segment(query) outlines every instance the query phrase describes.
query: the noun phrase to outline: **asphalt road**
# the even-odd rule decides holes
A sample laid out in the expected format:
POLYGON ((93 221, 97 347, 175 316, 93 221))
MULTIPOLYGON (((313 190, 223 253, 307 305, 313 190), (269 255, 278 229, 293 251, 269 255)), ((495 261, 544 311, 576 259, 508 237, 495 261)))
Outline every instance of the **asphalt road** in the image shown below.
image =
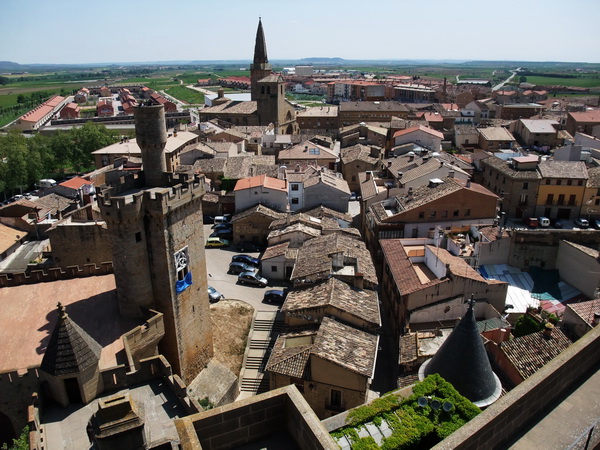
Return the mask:
MULTIPOLYGON (((232 256, 240 253, 235 250, 235 246, 232 245, 228 248, 206 248, 207 274, 208 284, 224 295, 226 299, 235 299, 244 301, 250 304, 257 310, 277 310, 278 306, 262 302, 264 294, 269 289, 288 287, 289 284, 281 280, 269 280, 267 288, 261 288, 256 286, 242 285, 237 283, 238 275, 232 275, 227 273, 232 256)), ((204 225, 204 233, 206 239, 211 233, 211 225, 204 225)), ((255 257, 259 257, 259 253, 243 252, 246 254, 255 257)))

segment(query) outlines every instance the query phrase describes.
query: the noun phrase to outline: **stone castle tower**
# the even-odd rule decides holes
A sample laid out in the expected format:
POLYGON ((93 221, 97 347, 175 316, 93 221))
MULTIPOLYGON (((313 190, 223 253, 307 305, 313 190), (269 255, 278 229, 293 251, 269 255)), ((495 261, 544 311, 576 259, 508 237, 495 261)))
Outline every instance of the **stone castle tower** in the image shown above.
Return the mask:
POLYGON ((164 149, 168 138, 165 126, 164 107, 160 106, 139 106, 134 109, 136 140, 142 151, 143 176, 135 180, 127 179, 104 190, 99 196, 99 205, 110 234, 118 301, 121 314, 128 317, 145 317, 148 309, 154 309, 164 314, 165 335, 159 345, 160 352, 167 357, 174 370, 187 383, 191 382, 213 356, 212 333, 207 286, 201 199, 205 189, 201 179, 178 178, 166 171, 164 149))
POLYGON ((298 128, 295 111, 292 105, 287 102, 285 98, 285 84, 281 75, 272 73, 272 67, 268 61, 265 38, 261 20, 259 21, 256 37, 253 62, 250 67, 251 73, 251 99, 257 102, 257 110, 260 125, 269 125, 271 122, 275 124, 279 133, 294 134, 298 132, 298 128))

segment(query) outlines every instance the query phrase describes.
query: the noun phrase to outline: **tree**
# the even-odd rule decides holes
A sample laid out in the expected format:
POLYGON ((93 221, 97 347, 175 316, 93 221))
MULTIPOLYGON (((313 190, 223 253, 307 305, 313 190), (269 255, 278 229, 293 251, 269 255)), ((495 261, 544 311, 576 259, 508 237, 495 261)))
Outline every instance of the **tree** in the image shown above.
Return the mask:
POLYGON ((18 130, 13 130, 6 135, 0 142, 0 158, 5 164, 5 168, 4 179, 6 184, 4 188, 13 191, 25 187, 29 184, 28 175, 28 148, 24 137, 18 130))
POLYGON ((525 314, 518 318, 513 331, 513 335, 516 337, 520 337, 537 332, 543 329, 544 326, 543 323, 539 322, 529 314, 525 314))
POLYGON ((29 427, 27 424, 23 429, 19 437, 14 439, 10 447, 5 443, 2 445, 1 450, 29 450, 29 427))
POLYGON ((527 82, 527 77, 525 76, 520 76, 519 80, 521 84, 522 83, 527 82))
POLYGON ((83 168, 88 168, 92 166, 93 160, 91 153, 94 151, 112 144, 118 141, 119 137, 117 131, 108 130, 104 125, 100 125, 93 122, 88 122, 82 127, 71 130, 74 147, 72 155, 72 164, 78 171, 83 168))

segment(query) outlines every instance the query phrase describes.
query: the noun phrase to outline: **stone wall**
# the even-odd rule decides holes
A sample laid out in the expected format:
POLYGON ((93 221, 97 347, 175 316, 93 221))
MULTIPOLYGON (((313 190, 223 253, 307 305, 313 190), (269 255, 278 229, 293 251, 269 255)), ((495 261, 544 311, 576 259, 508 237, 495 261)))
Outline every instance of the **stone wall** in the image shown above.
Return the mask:
POLYGON ((556 264, 559 242, 563 239, 593 248, 597 248, 600 244, 600 233, 595 230, 576 231, 570 230, 517 230, 513 231, 512 243, 507 264, 525 270, 530 266, 536 266, 545 269, 556 269, 556 264))
POLYGON ((37 393, 40 379, 37 367, 23 370, 0 373, 0 413, 4 414, 11 420, 14 432, 18 436, 28 421, 28 409, 37 397, 37 393))
POLYGON ((592 370, 597 370, 599 363, 598 355, 600 351, 600 327, 596 327, 537 372, 454 433, 433 448, 438 450, 447 449, 485 449, 506 448, 510 440, 533 425, 568 392, 581 383, 580 379, 592 370))
POLYGON ((131 368, 139 369, 140 364, 140 360, 154 356, 158 354, 157 346, 159 341, 161 340, 165 333, 164 323, 162 314, 152 310, 150 310, 153 316, 142 325, 135 328, 122 336, 125 351, 131 368))
POLYGON ((294 386, 282 388, 181 419, 175 421, 183 449, 209 449, 213 450, 233 448, 274 435, 289 434, 295 442, 297 448, 306 449, 337 449, 338 447, 322 426, 319 420, 294 386))
POLYGON ((100 276, 113 273, 113 267, 111 262, 106 262, 97 266, 94 264, 87 264, 82 267, 73 266, 64 268, 51 268, 44 270, 36 270, 26 273, 0 274, 0 288, 54 281, 94 276, 100 276))
POLYGON ((86 264, 94 264, 99 265, 103 263, 112 261, 112 252, 107 228, 105 222, 92 221, 80 222, 67 221, 52 228, 47 232, 50 242, 54 259, 56 265, 61 267, 76 266, 83 266, 86 264))

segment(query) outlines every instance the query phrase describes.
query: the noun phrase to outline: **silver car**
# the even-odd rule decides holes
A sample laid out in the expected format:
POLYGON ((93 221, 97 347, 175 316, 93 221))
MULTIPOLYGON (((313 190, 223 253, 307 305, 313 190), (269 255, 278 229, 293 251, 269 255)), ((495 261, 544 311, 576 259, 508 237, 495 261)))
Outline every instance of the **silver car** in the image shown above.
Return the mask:
POLYGON ((208 291, 209 301, 212 303, 218 302, 219 300, 224 298, 224 295, 219 292, 211 286, 208 286, 208 291))
POLYGON ((254 272, 244 272, 238 275, 238 282, 241 284, 249 284, 256 285, 260 287, 267 287, 268 280, 254 272))

